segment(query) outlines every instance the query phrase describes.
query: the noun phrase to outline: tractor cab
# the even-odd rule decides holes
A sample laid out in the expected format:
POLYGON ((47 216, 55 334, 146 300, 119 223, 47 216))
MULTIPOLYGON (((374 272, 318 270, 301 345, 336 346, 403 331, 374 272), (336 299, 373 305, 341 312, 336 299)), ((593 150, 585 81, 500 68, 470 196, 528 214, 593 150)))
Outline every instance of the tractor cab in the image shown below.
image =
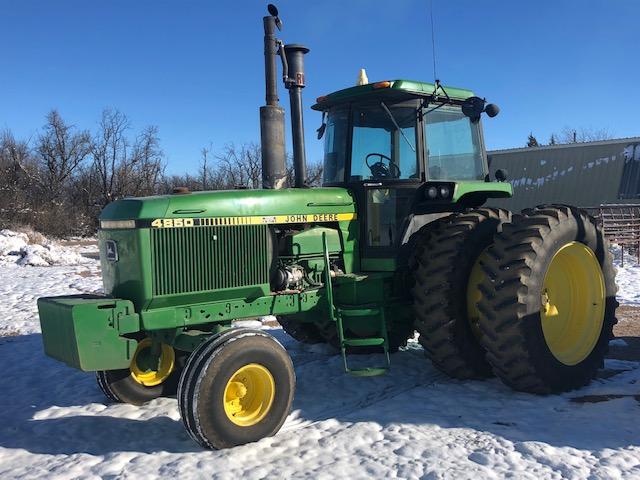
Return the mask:
POLYGON ((356 197, 361 228, 361 254, 363 270, 392 270, 396 268, 395 259, 398 249, 419 227, 445 213, 481 204, 490 196, 509 196, 508 189, 496 184, 490 183, 479 115, 484 111, 494 117, 498 108, 487 104, 468 90, 442 87, 439 83, 433 84, 399 80, 355 86, 320 98, 312 108, 323 112, 323 122, 318 134, 324 138, 324 186, 340 186, 349 188, 356 197), (471 192, 465 199, 465 191, 471 192))

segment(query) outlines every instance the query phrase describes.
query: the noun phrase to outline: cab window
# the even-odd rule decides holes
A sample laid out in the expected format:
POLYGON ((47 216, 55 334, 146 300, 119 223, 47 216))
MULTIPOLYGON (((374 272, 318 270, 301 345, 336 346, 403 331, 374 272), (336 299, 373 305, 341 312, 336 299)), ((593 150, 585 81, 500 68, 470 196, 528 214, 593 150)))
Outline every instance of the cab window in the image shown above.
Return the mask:
POLYGON ((428 166, 427 171, 429 180, 482 180, 486 174, 480 141, 479 121, 474 123, 462 113, 460 107, 446 106, 427 113, 424 118, 428 166))
POLYGON ((366 105, 357 105, 353 107, 352 114, 353 131, 352 135, 351 166, 350 181, 372 180, 383 180, 387 179, 398 180, 419 178, 416 129, 417 117, 415 105, 406 106, 388 105, 383 102, 378 102, 366 105))

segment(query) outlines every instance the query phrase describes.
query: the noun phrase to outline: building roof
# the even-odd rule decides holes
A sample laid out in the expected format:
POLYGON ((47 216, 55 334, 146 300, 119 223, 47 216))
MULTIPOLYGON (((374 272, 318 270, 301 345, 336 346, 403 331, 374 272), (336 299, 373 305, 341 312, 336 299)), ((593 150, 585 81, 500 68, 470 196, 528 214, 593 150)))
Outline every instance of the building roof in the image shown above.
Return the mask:
POLYGON ((550 145, 546 145, 535 147, 522 147, 487 151, 488 154, 492 155, 496 155, 520 152, 526 151, 535 152, 547 150, 553 150, 590 146, 610 145, 623 144, 636 143, 640 142, 640 137, 627 137, 623 138, 620 138, 586 142, 581 142, 562 144, 550 145))
POLYGON ((490 205, 505 207, 515 211, 540 204, 557 203, 576 205, 582 207, 593 207, 607 203, 631 202, 635 203, 640 201, 640 137, 626 138, 548 146, 502 150, 489 152, 490 166, 492 173, 497 169, 507 169, 514 192, 514 198, 508 202, 492 201, 490 205))

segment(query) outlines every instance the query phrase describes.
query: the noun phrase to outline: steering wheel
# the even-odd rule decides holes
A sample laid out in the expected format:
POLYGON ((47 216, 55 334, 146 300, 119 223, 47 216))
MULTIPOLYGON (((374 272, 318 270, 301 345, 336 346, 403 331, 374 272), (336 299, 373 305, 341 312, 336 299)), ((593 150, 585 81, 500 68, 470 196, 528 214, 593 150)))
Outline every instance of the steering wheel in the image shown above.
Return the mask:
POLYGON ((391 158, 381 153, 369 153, 365 159, 365 163, 370 170, 373 177, 382 179, 389 178, 400 178, 401 172, 397 165, 393 162, 391 158), (369 162, 370 157, 377 157, 381 158, 377 162, 371 163, 369 162), (384 164, 383 160, 387 161, 388 165, 384 164))

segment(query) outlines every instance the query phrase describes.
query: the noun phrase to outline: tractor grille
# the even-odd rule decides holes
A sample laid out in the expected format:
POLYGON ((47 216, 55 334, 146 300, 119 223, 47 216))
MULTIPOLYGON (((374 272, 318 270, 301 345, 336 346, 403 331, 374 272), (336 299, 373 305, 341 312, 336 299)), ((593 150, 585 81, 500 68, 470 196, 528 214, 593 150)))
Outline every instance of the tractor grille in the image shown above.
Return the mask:
POLYGON ((268 227, 264 225, 250 225, 248 226, 218 226, 151 229, 153 287, 153 295, 157 296, 206 291, 269 283, 269 240, 268 227))

